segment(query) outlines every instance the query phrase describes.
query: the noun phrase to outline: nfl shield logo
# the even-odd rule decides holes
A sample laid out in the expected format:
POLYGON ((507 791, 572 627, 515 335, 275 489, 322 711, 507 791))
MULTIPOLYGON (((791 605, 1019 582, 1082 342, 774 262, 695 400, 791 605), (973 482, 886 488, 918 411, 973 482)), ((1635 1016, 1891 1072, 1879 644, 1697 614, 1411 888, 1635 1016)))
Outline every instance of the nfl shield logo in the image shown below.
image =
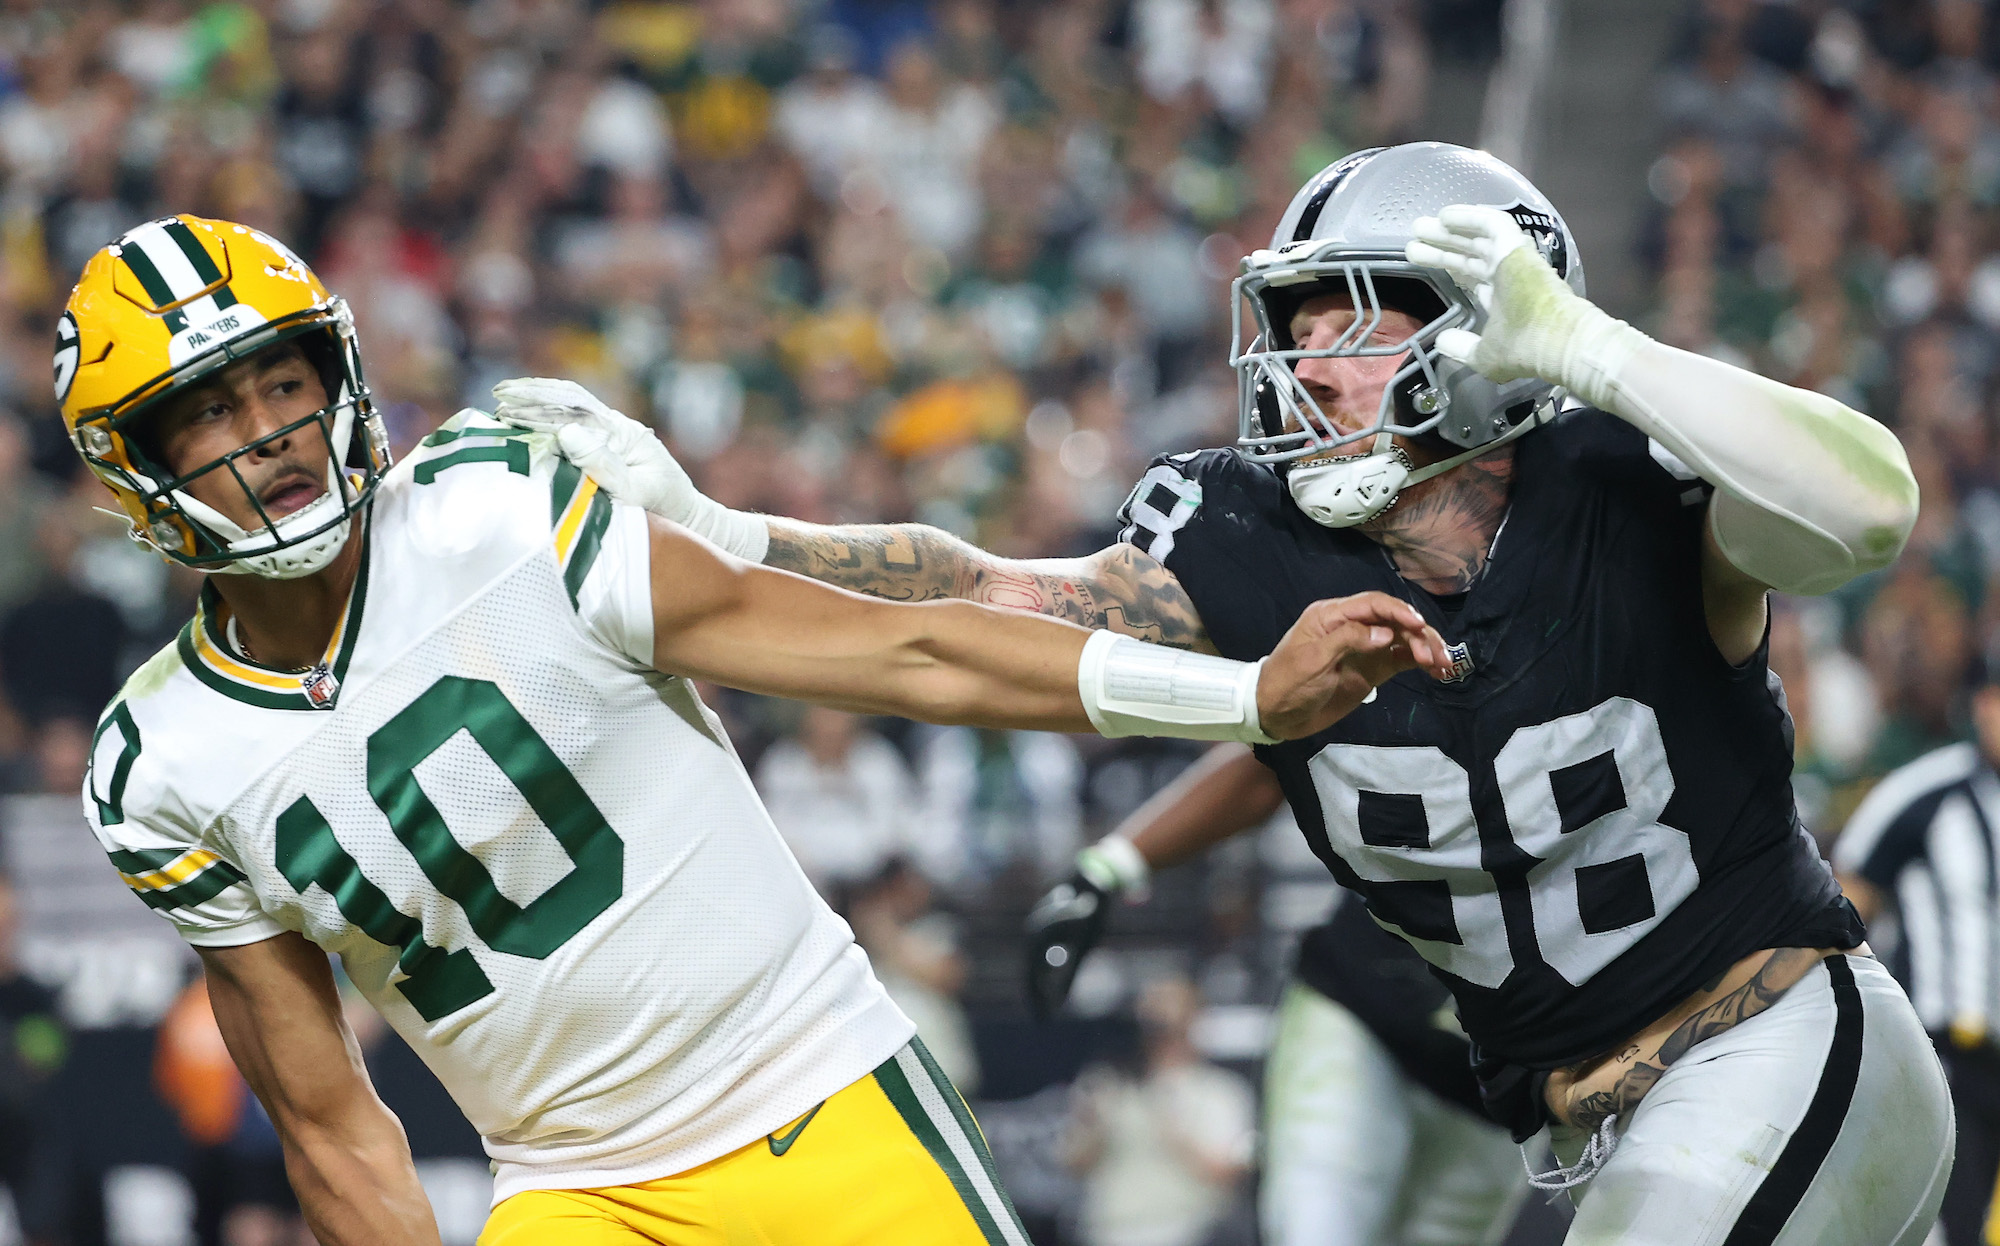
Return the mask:
POLYGON ((302 691, 314 709, 332 709, 340 687, 339 681, 323 663, 314 667, 306 674, 302 682, 302 691))
POLYGON ((1454 683, 1462 681, 1472 673, 1475 665, 1469 655, 1469 643, 1446 644, 1446 656, 1451 659, 1450 673, 1443 677, 1442 682, 1454 683))

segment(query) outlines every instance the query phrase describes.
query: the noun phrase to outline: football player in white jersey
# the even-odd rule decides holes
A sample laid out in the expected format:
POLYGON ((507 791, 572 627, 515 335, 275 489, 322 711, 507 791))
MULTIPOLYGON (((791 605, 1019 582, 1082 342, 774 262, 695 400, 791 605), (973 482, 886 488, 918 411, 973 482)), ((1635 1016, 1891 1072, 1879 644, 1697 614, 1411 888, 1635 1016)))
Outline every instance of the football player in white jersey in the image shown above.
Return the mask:
POLYGON ((653 1242, 801 1246, 1025 1242, 968 1112, 779 840, 719 724, 690 688, 690 677, 873 712, 1019 728, 1268 740, 1320 730, 1402 669, 1444 670, 1443 643, 1407 605, 1378 594, 1327 604, 1265 663, 1230 663, 971 603, 890 604, 747 563, 608 494, 539 435, 463 411, 392 469, 345 308, 287 248, 250 228, 182 215, 138 226, 90 260, 59 324, 55 384, 73 444, 130 518, 136 539, 211 576, 180 638, 139 670, 100 720, 84 797, 86 813, 124 880, 199 950, 230 1051, 276 1123, 309 1225, 327 1245, 437 1242, 400 1126, 374 1095, 340 1014, 326 952, 434 1070, 484 1138, 497 1175, 487 1246, 653 1242))
POLYGON ((1234 285, 1240 430, 1235 446, 1156 458, 1125 505, 1119 543, 1084 559, 1001 559, 919 525, 822 527, 771 517, 754 531, 702 496, 646 431, 561 385, 507 383, 496 415, 556 434, 611 491, 721 534, 745 555, 898 600, 950 595, 1013 605, 1243 659, 1266 651, 1311 599, 1370 588, 1409 599, 1454 642, 1447 681, 1390 680, 1376 698, 1312 739, 1261 748, 1312 848, 1379 923, 1412 943, 1455 997, 1489 1112, 1523 1141, 1546 1128, 1566 1168, 1541 1180, 1580 1191, 1570 1244, 1916 1246, 1934 1219, 1950 1165, 1952 1122, 1942 1071, 1904 994, 1866 951, 1862 925, 1796 818, 1789 719, 1766 662, 1767 592, 1823 593, 1894 560, 1917 517, 1917 485, 1894 434, 1843 403, 1655 342, 1587 301, 1575 241, 1553 205, 1523 176, 1488 154, 1429 141, 1352 153, 1310 179, 1234 285))

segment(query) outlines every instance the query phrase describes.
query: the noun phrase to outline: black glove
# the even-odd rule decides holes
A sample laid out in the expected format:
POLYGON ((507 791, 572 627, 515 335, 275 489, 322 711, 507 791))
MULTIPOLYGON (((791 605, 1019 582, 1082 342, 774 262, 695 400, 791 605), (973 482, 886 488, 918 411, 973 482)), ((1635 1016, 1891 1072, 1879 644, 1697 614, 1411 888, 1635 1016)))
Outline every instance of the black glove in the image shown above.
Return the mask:
POLYGON ((1025 923, 1028 997, 1032 1014, 1043 1022, 1060 1011, 1083 959, 1100 938, 1114 894, 1091 882, 1079 871, 1044 895, 1030 912, 1025 923))

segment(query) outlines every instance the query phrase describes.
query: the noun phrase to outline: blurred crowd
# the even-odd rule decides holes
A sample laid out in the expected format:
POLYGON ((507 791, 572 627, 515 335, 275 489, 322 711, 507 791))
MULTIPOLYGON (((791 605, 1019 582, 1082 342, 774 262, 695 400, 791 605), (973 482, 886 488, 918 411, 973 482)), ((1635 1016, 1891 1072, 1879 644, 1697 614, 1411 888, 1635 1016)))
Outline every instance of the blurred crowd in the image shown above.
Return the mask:
MULTIPOLYGON (((174 210, 250 223, 292 243, 356 312, 368 378, 400 450, 514 374, 569 376, 660 431, 709 492, 728 504, 823 520, 932 522, 1005 553, 1063 554, 1103 544, 1114 507, 1151 454, 1224 440, 1233 432, 1233 381, 1225 365, 1228 280, 1306 176, 1352 148, 1418 136, 1431 72, 1425 21, 1490 30, 1499 0, 1111 0, 1026 5, 982 0, 475 0, 0 0, 0 791, 74 791, 96 713, 127 672, 186 618, 195 581, 125 543, 63 445, 49 394, 50 326, 85 258, 128 226, 174 210)), ((959 832, 920 863, 935 879, 976 881, 1026 859, 1041 874, 1065 862, 1090 814, 1085 765, 1067 740, 921 737, 860 751, 873 797, 900 807, 899 767, 915 765, 928 813, 959 832)), ((731 720, 753 761, 774 738, 799 736, 767 773, 806 800, 829 747, 788 709, 730 697, 731 720)), ((825 849, 824 872, 853 882, 881 867, 898 831, 869 806, 870 843, 825 849)))
POLYGON ((1703 0, 1689 17, 1657 88, 1665 147, 1646 178, 1652 208, 1639 245, 1658 280, 1648 329, 1671 343, 1745 364, 1781 380, 1825 392, 1880 418, 1901 436, 1922 488, 1922 519, 1899 565, 1826 599, 1780 602, 1771 652, 1797 724, 1799 797, 1809 825, 1822 835, 1837 831, 1861 793, 1886 771, 1939 744, 1968 736, 1964 690, 1997 660, 1995 574, 2000 571, 2000 451, 1994 425, 2000 381, 2000 15, 1980 0, 1866 0, 1858 3, 1703 0))
MULTIPOLYGON (((190 612, 196 580, 128 543, 63 441, 49 386, 54 318, 85 258, 132 224, 176 210, 246 222, 291 242, 356 310, 368 377, 400 451, 510 375, 570 376, 658 430, 707 491, 727 504, 827 521, 931 522, 1007 555, 1077 554, 1108 542, 1114 508, 1153 453, 1227 442, 1236 426, 1227 352, 1228 282, 1306 176, 1358 147, 1425 137, 1434 73, 1476 73, 1497 45, 1498 0, 0 0, 0 794, 77 790, 98 709, 190 612)), ((1771 651, 1797 723, 1800 801, 1814 830, 1829 833, 1882 772, 1966 731, 1963 689, 2000 659, 2000 442, 2000 15, 1981 0, 1694 0, 1658 76, 1658 154, 1643 187, 1605 187, 1621 203, 1643 198, 1637 256, 1653 275, 1649 305, 1617 308, 1665 340, 1835 395, 1895 427, 1923 483, 1923 519, 1901 564, 1827 599, 1781 602, 1771 651)), ((962 950, 989 908, 998 933, 1069 857, 1193 755, 1186 747, 913 727, 730 695, 717 697, 779 825, 964 1085, 980 1078, 959 998, 990 968, 962 950)), ((1114 1155, 1131 1101, 1087 1078, 1067 1155, 1114 1155)), ((1190 998, 1156 983, 1154 1062, 1189 1061, 1190 998)), ((1253 919, 1254 899, 1226 886, 1203 897, 1212 952, 1253 919)), ((1200 1170, 1226 1186, 1248 1161, 1247 1122, 1221 1130, 1200 1170)), ((1203 971, 1202 998, 1228 997, 1228 974, 1203 971)))
MULTIPOLYGON (((399 452, 509 375, 569 376, 658 430, 707 491, 729 505, 836 521, 927 521, 1012 555, 1079 553, 1109 542, 1114 509, 1151 455, 1233 437, 1235 384, 1226 364, 1229 280, 1305 178, 1348 150, 1421 137, 1436 50, 1478 62, 1497 46, 1499 0, 613 0, 0 0, 0 795, 76 792, 102 704, 190 613, 197 580, 129 543, 63 440, 50 393, 51 326, 84 260, 128 227, 172 211, 243 221, 290 242, 355 309, 367 376, 399 452)), ((1021 1094, 1018 1069, 981 1070, 964 1001, 1020 1010, 1013 942, 1021 911, 1081 846, 1186 764, 1193 748, 883 723, 710 690, 806 869, 853 923, 885 981, 962 1087, 1021 1094)), ((1164 1242, 1200 1232, 1226 1208, 1250 1155, 1249 1089, 1203 1063, 1189 1037, 1200 1007, 1250 990, 1238 960, 1219 974, 1167 958, 1122 1049, 1125 1073, 1094 1075, 1056 1161, 1103 1173, 1091 1240, 1118 1243, 1121 1219, 1162 1220, 1129 1186, 1195 1164, 1164 1242)), ((218 1230, 217 1198, 261 1201, 269 1130, 221 1066, 198 982, 161 1021, 155 1089, 182 1125, 202 1240, 280 1240, 295 1224, 218 1230)), ((1204 888, 1161 888, 1171 943, 1216 906, 1226 941, 1254 927, 1252 892, 1232 883, 1213 907, 1204 888)))

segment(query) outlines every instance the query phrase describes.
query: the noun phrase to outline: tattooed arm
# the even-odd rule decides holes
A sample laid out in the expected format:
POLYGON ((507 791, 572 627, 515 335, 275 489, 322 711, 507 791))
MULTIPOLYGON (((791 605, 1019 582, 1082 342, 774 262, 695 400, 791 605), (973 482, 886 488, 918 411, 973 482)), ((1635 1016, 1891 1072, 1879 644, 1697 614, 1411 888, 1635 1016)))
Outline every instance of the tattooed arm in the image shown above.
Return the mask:
POLYGON ((1609 1116, 1626 1116, 1673 1064, 1697 1044, 1723 1032, 1769 1008, 1832 949, 1780 948, 1741 961, 1675 1010, 1615 1052, 1551 1073, 1546 1095, 1558 1121, 1592 1132, 1609 1116))
POLYGON ((825 526, 768 516, 770 542, 764 563, 857 592, 898 601, 925 601, 953 598, 1049 615, 1094 628, 1104 628, 1152 642, 1211 653, 1216 652, 1188 596, 1169 571, 1145 552, 1122 542, 1081 558, 1024 560, 1002 558, 979 549, 939 529, 919 524, 825 526))

